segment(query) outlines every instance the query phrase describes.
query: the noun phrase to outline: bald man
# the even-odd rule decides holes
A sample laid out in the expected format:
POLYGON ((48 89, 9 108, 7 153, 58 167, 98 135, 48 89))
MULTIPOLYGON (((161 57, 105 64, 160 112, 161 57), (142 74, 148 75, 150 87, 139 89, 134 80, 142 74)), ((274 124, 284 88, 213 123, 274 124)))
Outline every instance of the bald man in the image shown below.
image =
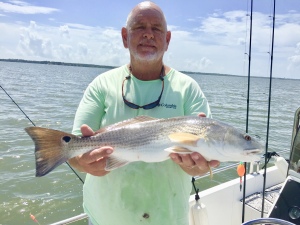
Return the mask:
MULTIPOLYGON (((154 3, 147 1, 136 5, 127 17, 126 27, 122 28, 121 33, 124 47, 128 49, 130 54, 130 63, 106 72, 95 78, 86 90, 77 110, 74 122, 73 133, 77 135, 90 136, 95 135, 94 131, 114 123, 143 115, 159 118, 165 118, 189 115, 197 115, 211 117, 210 109, 207 101, 198 84, 191 78, 164 64, 163 57, 168 48, 171 38, 171 32, 167 30, 167 25, 165 17, 161 9, 154 3)), ((87 174, 83 190, 84 209, 93 225, 134 225, 139 224, 160 225, 189 225, 188 212, 189 208, 188 201, 191 190, 191 176, 205 174, 212 167, 218 166, 219 162, 215 160, 208 162, 197 152, 187 155, 170 154, 170 160, 158 163, 135 162, 111 171, 105 171, 106 160, 113 151, 113 146, 106 146, 89 152, 69 160, 70 164, 77 169, 87 174)))

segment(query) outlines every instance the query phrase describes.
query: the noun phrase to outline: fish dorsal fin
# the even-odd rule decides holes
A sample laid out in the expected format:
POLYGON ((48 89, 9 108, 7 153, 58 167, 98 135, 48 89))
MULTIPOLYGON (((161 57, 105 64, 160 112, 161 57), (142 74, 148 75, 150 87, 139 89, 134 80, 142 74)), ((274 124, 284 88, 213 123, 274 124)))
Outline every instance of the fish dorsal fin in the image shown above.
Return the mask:
POLYGON ((108 157, 106 161, 106 165, 105 170, 107 171, 111 171, 115 169, 119 168, 128 164, 129 162, 130 161, 123 160, 119 158, 113 156, 109 156, 111 157, 108 157))
POLYGON ((110 130, 119 128, 123 127, 127 125, 134 124, 142 122, 157 120, 159 119, 157 119, 152 117, 146 116, 139 116, 134 118, 133 118, 116 123, 113 124, 102 128, 98 130, 95 132, 96 134, 105 132, 110 131, 110 130))
POLYGON ((182 133, 178 132, 180 133, 173 133, 169 135, 168 134, 169 139, 173 142, 178 143, 195 147, 197 147, 197 142, 202 138, 198 136, 193 134, 187 133, 182 133))

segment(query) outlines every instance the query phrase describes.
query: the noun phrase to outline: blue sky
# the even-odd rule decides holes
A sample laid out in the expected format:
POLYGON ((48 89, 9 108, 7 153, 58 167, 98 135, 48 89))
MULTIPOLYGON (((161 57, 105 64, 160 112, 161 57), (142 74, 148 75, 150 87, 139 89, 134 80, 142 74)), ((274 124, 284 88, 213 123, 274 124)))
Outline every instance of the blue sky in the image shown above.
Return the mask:
MULTIPOLYGON (((123 47, 120 32, 121 28, 125 23, 129 11, 140 1, 130 0, 104 0, 82 0, 0 1, 0 58, 13 58, 85 63, 118 66, 127 63, 129 59, 128 51, 123 47)), ((164 58, 165 63, 179 70, 240 75, 247 75, 248 61, 247 56, 249 40, 249 21, 250 0, 159 0, 153 1, 162 8, 167 19, 168 28, 172 33, 172 40, 164 58)), ((273 77, 300 78, 300 0, 276 0, 276 18, 273 77)), ((269 76, 270 60, 272 9, 273 0, 254 0, 252 51, 252 63, 251 70, 253 76, 269 76)))

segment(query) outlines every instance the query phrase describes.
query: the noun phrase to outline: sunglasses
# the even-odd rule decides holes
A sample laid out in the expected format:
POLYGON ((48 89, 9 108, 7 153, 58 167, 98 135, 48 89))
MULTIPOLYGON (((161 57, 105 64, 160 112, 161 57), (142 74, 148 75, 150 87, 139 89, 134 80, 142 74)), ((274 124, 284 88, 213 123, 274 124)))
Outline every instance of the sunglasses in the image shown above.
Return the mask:
MULTIPOLYGON (((130 75, 126 76, 122 83, 122 95, 124 103, 129 107, 133 109, 137 109, 142 108, 146 110, 152 109, 159 105, 160 101, 164 88, 164 80, 163 76, 164 72, 164 66, 162 67, 162 71, 160 77, 160 78, 162 81, 162 89, 160 94, 157 100, 151 103, 141 106, 138 105, 131 102, 127 100, 126 99, 124 95, 124 85, 125 81, 130 79, 131 78, 130 75)), ((130 67, 130 71, 131 73, 131 69, 130 67)))

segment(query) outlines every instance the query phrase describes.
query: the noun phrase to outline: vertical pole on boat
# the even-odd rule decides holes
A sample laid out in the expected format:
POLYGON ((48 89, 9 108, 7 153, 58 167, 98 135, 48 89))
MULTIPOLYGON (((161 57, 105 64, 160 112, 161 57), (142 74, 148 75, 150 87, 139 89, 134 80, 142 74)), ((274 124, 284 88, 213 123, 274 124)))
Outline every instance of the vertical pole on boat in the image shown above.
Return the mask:
POLYGON ((264 204, 265 200, 264 199, 265 195, 266 181, 266 177, 267 161, 268 145, 269 130, 270 118, 271 100, 272 82, 272 77, 273 59, 274 40, 275 21, 275 14, 276 0, 273 0, 273 14, 272 23, 273 21, 272 28, 272 39, 271 43, 270 62, 270 69, 269 86, 269 90, 268 109, 267 129, 266 140, 265 155, 265 159, 264 178, 263 188, 262 197, 262 206, 261 217, 263 217, 264 209, 264 204))
MULTIPOLYGON (((248 79, 247 98, 247 102, 246 121, 246 133, 248 133, 249 115, 249 105, 250 87, 250 80, 251 62, 251 58, 252 40, 252 24, 253 6, 253 0, 251 0, 250 19, 250 28, 249 47, 248 60, 248 79)), ((244 222, 245 214, 245 202, 246 184, 247 167, 247 163, 244 163, 245 170, 244 177, 243 194, 243 198, 242 219, 242 223, 244 222)))
POLYGON ((253 0, 251 0, 251 4, 250 21, 250 29, 249 46, 249 53, 247 54, 248 56, 248 81, 247 96, 247 100, 246 123, 246 133, 248 133, 248 129, 249 109, 249 105, 250 87, 250 80, 251 62, 251 58, 252 40, 252 22, 253 4, 253 0))

